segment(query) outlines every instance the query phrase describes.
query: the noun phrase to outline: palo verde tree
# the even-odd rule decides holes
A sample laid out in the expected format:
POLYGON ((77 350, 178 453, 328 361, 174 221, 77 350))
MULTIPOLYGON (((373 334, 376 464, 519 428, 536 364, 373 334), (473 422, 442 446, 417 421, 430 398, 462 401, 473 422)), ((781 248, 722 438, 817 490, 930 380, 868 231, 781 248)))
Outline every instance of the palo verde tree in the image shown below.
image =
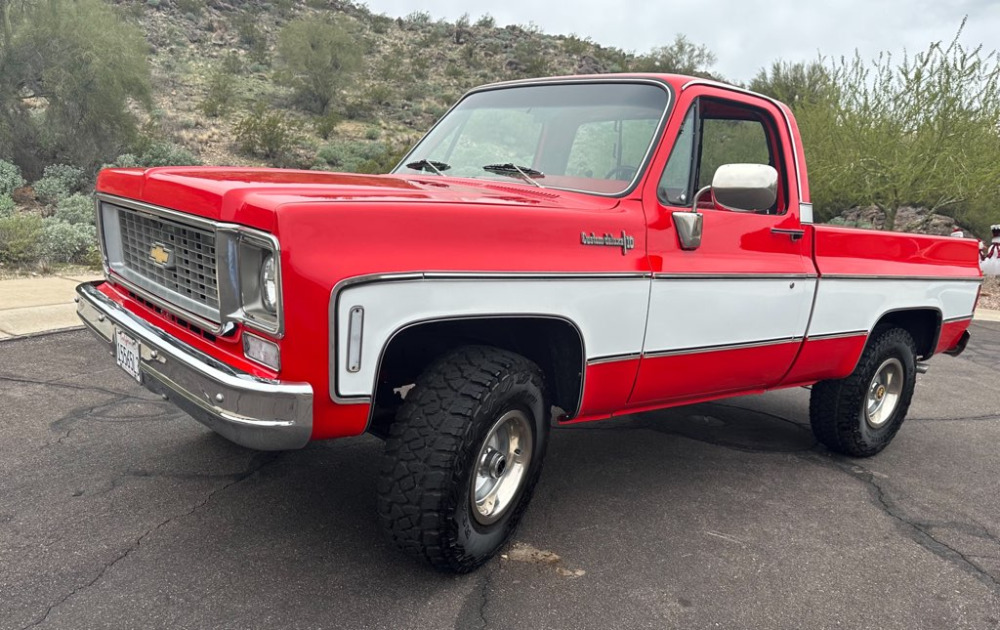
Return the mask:
POLYGON ((362 59, 358 40, 339 22, 304 16, 289 23, 280 32, 278 38, 278 51, 285 68, 280 76, 282 81, 294 89, 301 106, 320 115, 325 113, 340 91, 360 68, 362 59))
POLYGON ((811 192, 819 217, 825 219, 852 205, 875 205, 886 213, 885 229, 893 229, 897 209, 910 204, 954 216, 982 233, 985 225, 1000 218, 995 202, 1000 192, 1000 61, 996 52, 965 48, 959 41, 961 29, 950 43, 935 43, 915 56, 904 55, 900 62, 885 53, 869 63, 857 56, 832 63, 828 69, 832 87, 821 98, 791 103, 796 112, 810 166, 811 192))
POLYGON ((150 77, 146 58, 147 46, 140 30, 123 22, 107 4, 98 0, 0 0, 0 156, 12 157, 30 179, 38 176, 43 166, 50 163, 68 163, 90 168, 109 160, 131 145, 136 140, 138 123, 133 106, 149 107, 151 103, 150 77))
POLYGON ((716 78, 711 74, 710 69, 716 62, 716 56, 706 46, 692 43, 683 34, 678 34, 671 44, 653 48, 648 53, 635 57, 629 64, 628 70, 634 72, 674 73, 711 78, 716 78))
POLYGON ((788 104, 791 108, 796 109, 809 105, 828 104, 836 95, 836 87, 833 83, 830 72, 822 61, 790 63, 778 60, 774 62, 769 69, 761 69, 748 85, 750 90, 766 95, 788 104))

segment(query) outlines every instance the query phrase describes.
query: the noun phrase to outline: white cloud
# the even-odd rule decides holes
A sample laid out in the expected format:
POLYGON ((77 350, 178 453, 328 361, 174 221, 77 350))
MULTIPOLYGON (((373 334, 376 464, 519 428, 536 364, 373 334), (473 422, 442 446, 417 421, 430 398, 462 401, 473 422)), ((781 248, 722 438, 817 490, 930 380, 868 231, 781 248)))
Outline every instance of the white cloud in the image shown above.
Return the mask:
POLYGON ((669 2, 584 0, 559 5, 531 0, 508 0, 503 3, 480 3, 455 0, 424 0, 418 8, 402 0, 367 0, 370 10, 402 17, 416 10, 425 11, 435 18, 453 21, 465 12, 474 19, 489 12, 499 25, 536 23, 546 33, 588 36, 598 43, 640 53, 671 42, 679 32, 694 42, 707 45, 719 58, 714 69, 730 80, 745 81, 778 58, 788 61, 812 61, 821 53, 828 57, 852 56, 856 48, 865 59, 876 57, 881 50, 900 55, 904 48, 911 54, 924 50, 932 41, 952 40, 966 14, 969 19, 961 40, 968 47, 983 45, 986 50, 994 50, 996 33, 1000 33, 1000 4, 989 0, 833 0, 822 2, 798 0, 720 0, 710 3, 703 0, 674 0, 669 2))

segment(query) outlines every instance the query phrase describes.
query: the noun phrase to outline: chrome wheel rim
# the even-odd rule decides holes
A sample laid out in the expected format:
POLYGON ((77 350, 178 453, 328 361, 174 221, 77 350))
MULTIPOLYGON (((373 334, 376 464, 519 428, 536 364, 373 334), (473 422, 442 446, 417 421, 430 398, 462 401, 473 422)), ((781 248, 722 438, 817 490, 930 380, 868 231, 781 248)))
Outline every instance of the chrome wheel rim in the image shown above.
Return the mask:
POLYGON ((471 512, 478 523, 485 525, 493 524, 503 516, 517 497, 527 475, 532 455, 533 443, 530 421, 525 413, 519 410, 511 410, 502 415, 490 429, 477 456, 470 491, 471 512))
POLYGON ((868 387, 864 411, 866 422, 873 428, 880 428, 886 424, 892 416, 898 404, 903 389, 904 375, 903 365, 899 359, 891 358, 884 361, 876 371, 868 387))

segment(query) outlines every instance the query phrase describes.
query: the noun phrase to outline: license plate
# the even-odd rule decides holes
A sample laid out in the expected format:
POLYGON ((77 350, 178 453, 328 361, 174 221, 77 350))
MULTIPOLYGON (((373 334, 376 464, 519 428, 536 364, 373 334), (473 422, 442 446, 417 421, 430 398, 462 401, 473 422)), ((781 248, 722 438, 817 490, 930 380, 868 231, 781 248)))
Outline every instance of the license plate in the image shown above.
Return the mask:
POLYGON ((117 330, 115 335, 116 343, 116 364, 141 384, 142 380, 140 368, 140 349, 139 342, 120 330, 117 330))

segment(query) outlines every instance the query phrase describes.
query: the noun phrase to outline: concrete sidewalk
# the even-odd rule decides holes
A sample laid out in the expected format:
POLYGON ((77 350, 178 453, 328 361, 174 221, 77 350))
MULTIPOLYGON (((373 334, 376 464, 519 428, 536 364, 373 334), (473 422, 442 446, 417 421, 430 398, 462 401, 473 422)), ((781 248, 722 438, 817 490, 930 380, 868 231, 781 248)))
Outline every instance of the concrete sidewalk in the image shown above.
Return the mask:
MULTIPOLYGON (((78 275, 60 275, 4 280, 0 280, 0 340, 8 338, 80 326, 74 302, 76 284, 83 282, 103 279, 103 275, 97 273, 78 275)), ((1000 310, 977 309, 974 316, 976 320, 1000 322, 1000 310)))
POLYGON ((0 280, 0 339, 80 326, 80 321, 76 314, 74 289, 80 283, 104 278, 100 273, 77 275, 60 275, 0 280))

